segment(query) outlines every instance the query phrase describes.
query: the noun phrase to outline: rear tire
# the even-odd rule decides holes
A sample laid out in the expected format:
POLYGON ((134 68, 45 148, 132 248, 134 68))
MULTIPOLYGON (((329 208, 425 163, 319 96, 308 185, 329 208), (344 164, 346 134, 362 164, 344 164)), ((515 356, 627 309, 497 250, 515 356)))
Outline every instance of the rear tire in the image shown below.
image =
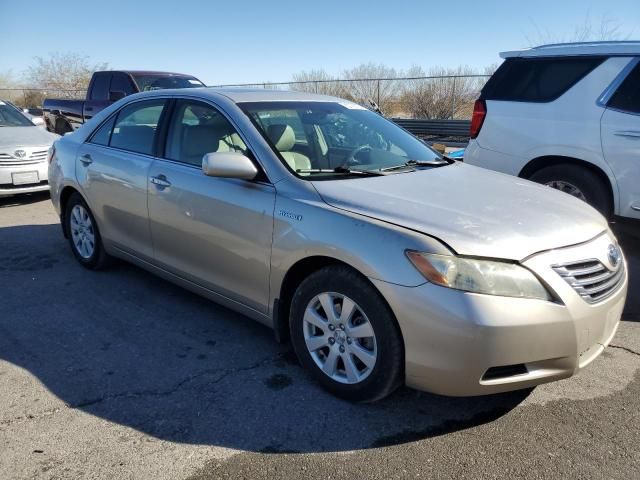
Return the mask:
POLYGON ((402 336, 393 314, 381 295, 364 277, 346 266, 328 266, 313 273, 300 284, 292 299, 289 324, 293 347, 301 363, 314 378, 327 390, 337 396, 350 401, 371 402, 387 396, 403 382, 404 357, 402 336), (325 307, 332 309, 333 313, 327 314, 325 307))
POLYGON ((110 262, 110 257, 105 251, 97 224, 93 215, 88 206, 80 194, 76 192, 69 197, 65 210, 65 226, 72 252, 80 264, 86 268, 92 270, 99 270, 105 268, 110 262))
POLYGON ((529 179, 535 182, 555 188, 585 201, 606 217, 610 217, 612 210, 612 204, 609 192, 606 186, 599 176, 586 168, 570 164, 558 164, 542 168, 531 175, 529 179))

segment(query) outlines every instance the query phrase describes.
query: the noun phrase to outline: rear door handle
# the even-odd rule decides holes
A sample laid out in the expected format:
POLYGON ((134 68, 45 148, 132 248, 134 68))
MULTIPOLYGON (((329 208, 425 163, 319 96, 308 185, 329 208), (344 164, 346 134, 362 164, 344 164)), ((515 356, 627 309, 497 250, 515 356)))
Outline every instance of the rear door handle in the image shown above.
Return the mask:
POLYGON ((640 138, 640 131, 634 130, 623 130, 614 132, 615 136, 631 137, 636 138, 640 138))
POLYGON ((80 158, 80 160, 85 166, 91 164, 93 160, 92 159, 91 155, 87 153, 87 154, 82 155, 80 158))
POLYGON ((168 181, 164 175, 160 175, 158 176, 154 176, 150 177, 151 184, 152 183, 160 187, 170 187, 172 183, 168 181))

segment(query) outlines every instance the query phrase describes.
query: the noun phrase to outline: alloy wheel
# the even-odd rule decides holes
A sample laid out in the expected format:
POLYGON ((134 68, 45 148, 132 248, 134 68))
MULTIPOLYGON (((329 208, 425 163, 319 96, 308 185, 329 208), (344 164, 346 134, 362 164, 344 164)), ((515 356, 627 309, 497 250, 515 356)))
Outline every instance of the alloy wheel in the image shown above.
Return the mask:
POLYGON ((85 208, 81 205, 74 205, 71 211, 70 222, 70 231, 74 247, 79 255, 84 259, 91 258, 95 250, 95 231, 89 214, 85 208))
POLYGON ((306 307, 303 320, 304 338, 307 349, 315 363, 325 375, 338 382, 346 384, 355 384, 361 382, 369 376, 375 366, 377 358, 377 347, 375 333, 371 324, 365 313, 353 300, 346 296, 335 292, 324 292, 313 297, 306 307))
POLYGON ((584 194, 581 189, 569 182, 561 180, 553 180, 544 184, 550 187, 556 189, 580 199, 586 202, 587 200, 584 194))

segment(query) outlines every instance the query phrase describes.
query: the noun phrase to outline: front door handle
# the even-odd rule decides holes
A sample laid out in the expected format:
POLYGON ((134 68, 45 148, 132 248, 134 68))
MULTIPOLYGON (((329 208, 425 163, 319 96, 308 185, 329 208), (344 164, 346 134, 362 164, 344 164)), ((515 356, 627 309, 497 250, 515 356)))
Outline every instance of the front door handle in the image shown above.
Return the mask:
POLYGON ((150 181, 155 185, 161 187, 170 187, 172 183, 168 181, 164 175, 160 175, 158 176, 154 176, 150 177, 150 181))
POLYGON ((636 138, 640 138, 640 131, 634 130, 623 130, 614 132, 615 136, 631 137, 636 138))
POLYGON ((91 155, 87 153, 88 154, 85 154, 80 157, 80 161, 86 166, 92 163, 93 161, 91 155))

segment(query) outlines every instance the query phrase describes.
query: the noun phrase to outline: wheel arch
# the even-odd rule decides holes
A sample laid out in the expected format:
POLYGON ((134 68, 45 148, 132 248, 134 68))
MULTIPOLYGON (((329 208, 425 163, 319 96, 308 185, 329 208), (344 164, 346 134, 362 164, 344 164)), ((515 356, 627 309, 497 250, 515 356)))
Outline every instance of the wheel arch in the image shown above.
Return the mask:
POLYGON ((279 289, 278 296, 274 299, 273 312, 273 326, 275 335, 278 342, 282 343, 286 343, 290 341, 289 326, 289 317, 291 305, 291 301, 298 286, 303 280, 313 273, 327 266, 343 266, 351 270, 361 277, 378 293, 389 309, 393 317, 401 337, 402 331, 393 311, 386 299, 379 290, 369 279, 369 278, 356 268, 349 264, 336 258, 322 255, 315 255, 300 259, 289 268, 284 276, 279 289))
POLYGON ((81 192, 77 189, 72 186, 68 185, 61 190, 59 198, 60 208, 60 216, 63 233, 66 239, 68 237, 69 231, 68 233, 66 218, 65 219, 67 205, 69 198, 74 194, 72 193, 77 193, 83 197, 81 192))
POLYGON ((613 207, 613 213, 618 212, 618 204, 617 185, 614 177, 599 166, 591 162, 576 158, 567 156, 555 155, 543 155, 535 158, 529 161, 522 169, 517 177, 528 179, 535 173, 543 168, 554 165, 563 164, 569 164, 584 168, 590 171, 600 178, 606 188, 613 207))

